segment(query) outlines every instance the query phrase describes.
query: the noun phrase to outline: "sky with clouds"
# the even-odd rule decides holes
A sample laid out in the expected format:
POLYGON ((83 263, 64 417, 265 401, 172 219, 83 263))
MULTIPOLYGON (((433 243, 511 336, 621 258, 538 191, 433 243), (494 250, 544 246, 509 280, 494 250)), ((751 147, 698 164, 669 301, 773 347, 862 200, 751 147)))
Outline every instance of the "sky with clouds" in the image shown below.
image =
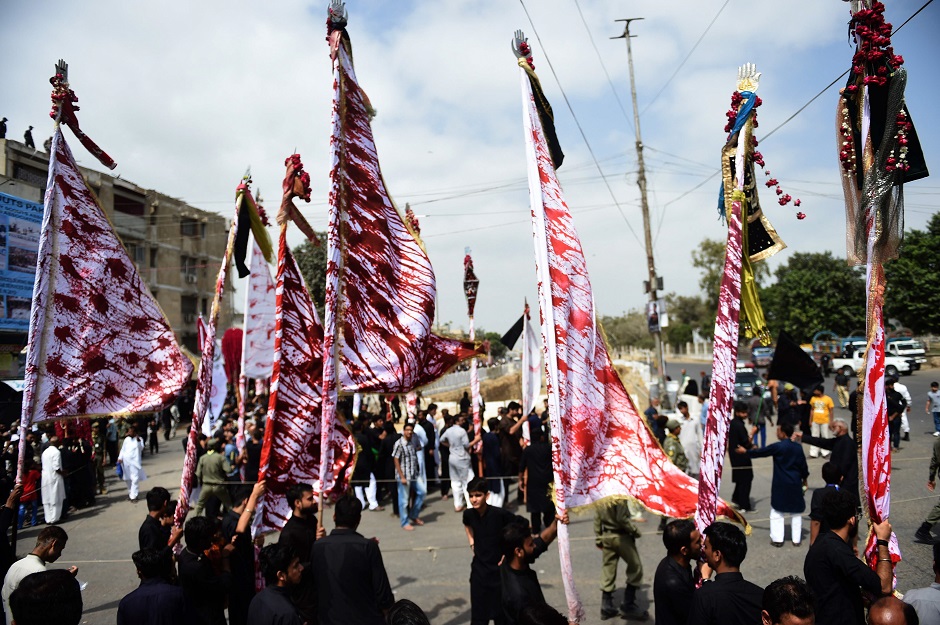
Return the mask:
MULTIPOLYGON (((586 253, 599 313, 616 314, 643 306, 646 274, 626 52, 619 18, 639 17, 632 40, 657 268, 669 292, 696 294, 698 277, 689 256, 703 238, 725 238, 716 210, 719 165, 725 119, 739 64, 755 62, 761 73, 758 139, 783 122, 848 67, 853 51, 847 40, 848 3, 838 0, 795 0, 785 3, 710 0, 699 2, 576 0, 525 0, 531 24, 521 3, 510 0, 351 0, 347 4, 357 75, 378 113, 373 128, 385 179, 401 208, 408 201, 419 216, 425 243, 438 277, 439 320, 467 325, 461 284, 463 248, 471 247, 480 284, 476 326, 502 332, 520 315, 523 297, 536 302, 535 269, 528 214, 519 75, 509 44, 516 28, 526 31, 567 159, 559 174, 586 253), (680 65, 714 18, 714 24, 688 59, 680 65)), ((19 139, 29 124, 39 144, 50 134, 48 79, 58 58, 68 60, 83 129, 117 160, 121 177, 213 211, 231 215, 235 186, 248 165, 269 206, 276 206, 285 157, 299 151, 313 182, 313 202, 300 207, 318 230, 326 225, 332 73, 325 36, 326 2, 165 1, 153 2, 5 2, 0 27, 0 57, 3 61, 0 115, 10 118, 8 137, 19 139)), ((789 247, 769 262, 775 267, 795 251, 830 251, 844 258, 845 225, 835 138, 836 86, 760 145, 768 167, 790 195, 801 198, 806 220, 796 220, 794 207, 778 207, 769 189, 763 196, 764 209, 789 247)), ((937 121, 940 3, 928 7, 893 37, 909 73, 907 100, 930 167, 940 173, 940 132, 937 121)), ((907 227, 922 227, 940 204, 940 178, 932 177, 905 187, 907 227)), ((887 1, 887 20, 900 26, 925 0, 887 1)), ((73 141, 80 164, 97 169, 97 162, 73 141)))

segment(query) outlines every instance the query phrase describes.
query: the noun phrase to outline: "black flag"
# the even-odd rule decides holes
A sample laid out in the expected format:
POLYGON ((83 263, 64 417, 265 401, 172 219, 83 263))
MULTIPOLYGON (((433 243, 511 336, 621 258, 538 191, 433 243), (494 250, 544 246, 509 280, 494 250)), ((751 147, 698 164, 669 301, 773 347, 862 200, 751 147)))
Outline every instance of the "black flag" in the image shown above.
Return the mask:
POLYGON ((501 343, 506 346, 508 350, 512 350, 522 333, 524 322, 524 315, 522 315, 500 340, 501 343))
POLYGON ((805 390, 811 389, 824 382, 824 378, 818 366, 811 356, 804 351, 796 341, 785 332, 781 331, 778 336, 778 340, 773 359, 768 369, 768 379, 774 379, 792 383, 798 388, 805 390))

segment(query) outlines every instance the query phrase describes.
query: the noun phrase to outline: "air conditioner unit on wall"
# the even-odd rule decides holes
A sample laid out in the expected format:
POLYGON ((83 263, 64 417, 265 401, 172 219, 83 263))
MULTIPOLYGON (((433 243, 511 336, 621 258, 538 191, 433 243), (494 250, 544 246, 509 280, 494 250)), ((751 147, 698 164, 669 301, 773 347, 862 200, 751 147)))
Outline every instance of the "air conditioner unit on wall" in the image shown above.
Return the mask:
POLYGON ((187 274, 186 277, 186 282, 190 284, 194 284, 198 282, 198 276, 194 274, 187 274))

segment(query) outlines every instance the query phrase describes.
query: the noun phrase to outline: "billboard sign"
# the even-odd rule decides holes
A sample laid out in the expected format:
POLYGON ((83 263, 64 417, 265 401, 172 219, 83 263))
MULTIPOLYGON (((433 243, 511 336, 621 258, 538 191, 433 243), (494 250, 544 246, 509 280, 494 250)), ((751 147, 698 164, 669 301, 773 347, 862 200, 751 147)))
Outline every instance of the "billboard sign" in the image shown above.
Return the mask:
POLYGON ((32 295, 35 278, 40 234, 43 215, 43 205, 0 192, 0 331, 26 333, 28 329, 32 295))

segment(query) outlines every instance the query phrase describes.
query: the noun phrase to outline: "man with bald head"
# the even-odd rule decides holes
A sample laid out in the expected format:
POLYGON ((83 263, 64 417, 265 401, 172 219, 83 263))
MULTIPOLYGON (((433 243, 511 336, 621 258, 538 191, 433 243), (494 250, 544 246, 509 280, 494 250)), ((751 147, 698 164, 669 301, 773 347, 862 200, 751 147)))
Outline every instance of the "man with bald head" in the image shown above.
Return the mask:
POLYGON ((871 605, 868 616, 868 625, 919 625, 920 621, 917 613, 913 607, 897 598, 892 595, 888 595, 881 598, 871 605))

